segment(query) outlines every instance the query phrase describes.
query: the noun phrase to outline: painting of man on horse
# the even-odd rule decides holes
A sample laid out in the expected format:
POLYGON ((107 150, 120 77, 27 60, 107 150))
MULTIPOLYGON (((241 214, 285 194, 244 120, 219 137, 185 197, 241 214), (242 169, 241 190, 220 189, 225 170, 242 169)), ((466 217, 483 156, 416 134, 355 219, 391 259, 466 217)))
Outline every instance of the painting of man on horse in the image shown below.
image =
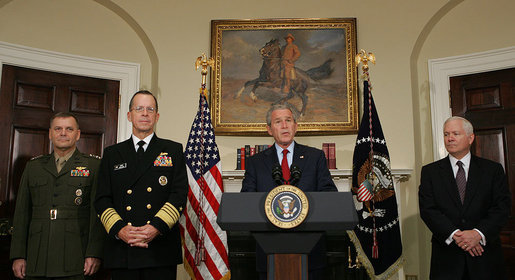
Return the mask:
POLYGON ((340 30, 298 30, 285 32, 275 31, 263 31, 226 33, 224 40, 226 52, 222 54, 222 72, 223 76, 222 85, 222 102, 231 103, 230 110, 222 112, 222 117, 226 117, 225 121, 246 122, 266 111, 271 104, 291 102, 301 115, 301 121, 311 121, 344 120, 347 116, 346 111, 346 82, 345 43, 340 30), (280 39, 285 40, 282 46, 280 39), (250 51, 253 46, 255 51, 250 51))

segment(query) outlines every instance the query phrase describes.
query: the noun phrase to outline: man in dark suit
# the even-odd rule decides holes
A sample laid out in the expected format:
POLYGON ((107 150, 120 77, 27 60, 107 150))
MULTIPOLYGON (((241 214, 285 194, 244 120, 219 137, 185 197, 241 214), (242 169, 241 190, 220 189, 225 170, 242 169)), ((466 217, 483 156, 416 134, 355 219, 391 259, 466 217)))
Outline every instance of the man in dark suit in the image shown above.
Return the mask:
POLYGON ((105 235, 93 207, 100 160, 98 156, 82 154, 75 146, 80 137, 79 123, 74 115, 60 112, 53 116, 50 121, 49 138, 52 143, 53 153, 33 158, 28 162, 23 173, 19 188, 15 211, 10 256, 13 261, 13 270, 15 277, 22 279, 64 279, 72 280, 87 279, 97 271, 100 266, 105 235))
POLYGON ((499 233, 509 216, 511 200, 506 177, 502 166, 498 163, 471 155, 470 148, 474 140, 473 128, 470 122, 460 117, 450 117, 444 124, 444 140, 449 156, 423 167, 421 173, 421 182, 419 190, 419 203, 421 217, 433 234, 432 239, 432 251, 430 275, 430 279, 506 279, 499 233))
POLYGON ((181 241, 177 222, 185 206, 188 189, 187 177, 182 145, 172 141, 158 138, 154 132, 154 126, 159 118, 157 99, 149 91, 139 91, 132 97, 129 107, 128 118, 132 125, 132 137, 124 142, 106 148, 100 165, 99 184, 95 205, 101 221, 109 235, 105 248, 105 265, 111 269, 113 279, 176 279, 176 265, 182 263, 181 241))
MULTIPOLYGON (((294 139, 297 128, 297 114, 295 109, 287 103, 281 104, 273 105, 268 112, 266 118, 268 134, 274 137, 275 143, 268 149, 249 158, 246 164, 245 178, 243 180, 241 192, 267 192, 278 186, 272 176, 272 170, 277 166, 282 166, 283 172, 283 176, 286 181, 290 180, 289 168, 296 165, 301 172, 301 176, 296 186, 305 192, 322 191, 338 191, 329 172, 324 154, 321 150, 296 143, 294 139)), ((309 265, 309 279, 323 279, 324 269, 326 265, 325 248, 325 239, 323 238, 315 247, 308 257, 309 265)), ((266 277, 266 257, 262 249, 257 245, 256 265, 261 278, 266 277)))

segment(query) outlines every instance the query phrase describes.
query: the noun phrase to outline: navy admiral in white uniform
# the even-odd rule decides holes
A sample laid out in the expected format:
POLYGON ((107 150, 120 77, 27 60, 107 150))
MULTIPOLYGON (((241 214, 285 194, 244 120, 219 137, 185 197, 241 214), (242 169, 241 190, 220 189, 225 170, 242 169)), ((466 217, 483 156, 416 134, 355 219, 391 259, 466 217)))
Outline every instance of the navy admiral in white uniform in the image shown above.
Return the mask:
POLYGON ((128 119, 132 124, 132 137, 125 141, 106 148, 100 165, 98 189, 95 205, 98 214, 109 236, 105 248, 105 266, 111 269, 112 279, 176 279, 176 268, 182 261, 181 241, 177 222, 185 206, 188 189, 187 177, 182 145, 172 141, 158 138, 154 132, 154 127, 159 118, 157 99, 148 91, 138 91, 132 98, 129 106, 128 119))

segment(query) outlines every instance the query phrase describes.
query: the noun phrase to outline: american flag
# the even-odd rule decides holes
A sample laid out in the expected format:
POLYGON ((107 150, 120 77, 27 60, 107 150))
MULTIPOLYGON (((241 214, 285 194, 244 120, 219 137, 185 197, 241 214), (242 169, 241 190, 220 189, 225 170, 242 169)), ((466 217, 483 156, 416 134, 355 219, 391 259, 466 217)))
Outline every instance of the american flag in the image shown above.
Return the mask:
POLYGON ((192 279, 230 279, 227 239, 226 233, 218 225, 216 221, 223 189, 223 183, 221 173, 221 165, 219 153, 216 143, 210 116, 210 111, 204 94, 200 94, 199 107, 191 128, 185 152, 189 185, 188 199, 185 212, 180 221, 180 228, 184 251, 184 267, 192 279))

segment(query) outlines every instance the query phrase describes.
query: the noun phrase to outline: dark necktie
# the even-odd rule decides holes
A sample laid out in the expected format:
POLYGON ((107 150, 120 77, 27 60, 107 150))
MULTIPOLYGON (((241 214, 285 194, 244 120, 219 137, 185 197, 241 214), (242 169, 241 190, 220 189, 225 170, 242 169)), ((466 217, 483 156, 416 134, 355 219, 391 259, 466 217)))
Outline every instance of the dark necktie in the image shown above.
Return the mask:
POLYGON ((289 150, 285 149, 282 151, 283 155, 281 166, 282 168, 283 177, 287 185, 290 178, 290 171, 287 158, 287 154, 289 153, 289 150))
POLYGON ((459 160, 456 164, 458 165, 458 170, 456 176, 456 181, 460 197, 462 203, 463 205, 465 195, 466 187, 467 180, 466 179, 465 172, 463 167, 463 163, 460 161, 459 160))
POLYGON ((145 144, 146 143, 142 140, 137 143, 139 147, 138 146, 137 152, 138 158, 142 158, 144 154, 144 152, 145 152, 143 147, 145 144))

